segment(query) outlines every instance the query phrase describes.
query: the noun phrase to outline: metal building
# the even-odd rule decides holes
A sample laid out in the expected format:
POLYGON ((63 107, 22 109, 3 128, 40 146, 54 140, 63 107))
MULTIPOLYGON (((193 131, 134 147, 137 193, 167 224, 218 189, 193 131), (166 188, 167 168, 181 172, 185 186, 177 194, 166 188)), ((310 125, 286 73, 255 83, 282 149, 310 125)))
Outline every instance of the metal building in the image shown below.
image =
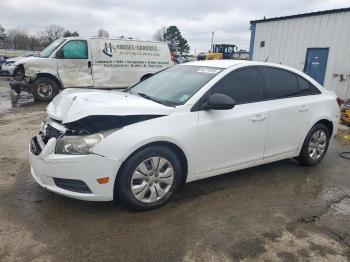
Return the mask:
POLYGON ((309 13, 251 21, 250 59, 257 61, 265 61, 279 63, 290 66, 305 72, 328 89, 335 91, 340 98, 345 99, 350 98, 350 8, 344 8, 331 10, 309 13))

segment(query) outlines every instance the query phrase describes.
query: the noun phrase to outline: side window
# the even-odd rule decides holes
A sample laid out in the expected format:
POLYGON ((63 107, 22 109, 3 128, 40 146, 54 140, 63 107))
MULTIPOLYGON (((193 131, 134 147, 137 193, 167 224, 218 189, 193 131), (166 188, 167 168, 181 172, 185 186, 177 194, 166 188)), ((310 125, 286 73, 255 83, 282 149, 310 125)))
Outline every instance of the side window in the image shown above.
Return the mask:
POLYGON ((299 76, 298 76, 299 92, 300 95, 311 95, 318 94, 321 92, 309 82, 303 78, 299 76))
POLYGON ((86 59, 88 58, 87 43, 85 40, 72 40, 65 44, 62 48, 64 55, 64 59, 86 59))
POLYGON ((234 99, 237 104, 241 104, 255 102, 263 100, 263 84, 259 70, 256 68, 248 68, 246 69, 239 70, 231 73, 226 76, 215 85, 212 90, 212 93, 221 93, 229 96, 234 99))
POLYGON ((268 97, 273 99, 289 97, 298 95, 299 88, 298 84, 297 77, 294 73, 288 72, 288 71, 275 68, 262 67, 263 74, 267 85, 268 97))

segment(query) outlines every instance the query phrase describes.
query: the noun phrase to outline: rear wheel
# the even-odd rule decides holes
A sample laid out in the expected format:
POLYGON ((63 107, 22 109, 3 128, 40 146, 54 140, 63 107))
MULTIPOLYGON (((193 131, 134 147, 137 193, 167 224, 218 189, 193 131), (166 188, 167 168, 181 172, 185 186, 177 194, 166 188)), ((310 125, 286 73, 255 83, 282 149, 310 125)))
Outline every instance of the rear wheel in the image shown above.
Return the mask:
POLYGON ((181 182, 182 171, 181 164, 176 154, 170 149, 164 146, 152 146, 143 149, 137 152, 128 159, 118 176, 116 184, 116 195, 118 200, 126 207, 136 210, 150 210, 164 205, 171 197, 179 186, 181 182))
POLYGON ((57 95, 59 91, 59 87, 57 83, 53 80, 49 78, 43 77, 41 77, 34 80, 33 85, 33 95, 35 100, 38 101, 50 101, 57 95))
POLYGON ((301 164, 308 166, 316 165, 322 160, 326 153, 329 145, 330 135, 328 128, 324 124, 319 123, 312 127, 305 139, 304 143, 299 156, 298 159, 301 164))

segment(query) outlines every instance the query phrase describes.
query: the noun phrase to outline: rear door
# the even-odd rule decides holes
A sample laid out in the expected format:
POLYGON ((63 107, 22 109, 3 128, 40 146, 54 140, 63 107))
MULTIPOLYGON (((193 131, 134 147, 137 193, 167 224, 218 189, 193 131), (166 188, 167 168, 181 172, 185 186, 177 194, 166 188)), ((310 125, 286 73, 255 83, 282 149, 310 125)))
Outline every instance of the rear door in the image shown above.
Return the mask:
POLYGON ((88 44, 86 40, 69 40, 59 49, 63 51, 63 58, 57 59, 56 58, 58 74, 65 88, 70 87, 92 87, 93 85, 92 71, 91 64, 91 60, 89 59, 88 44))
POLYGON ((236 105, 233 109, 225 110, 205 110, 199 111, 198 140, 197 169, 197 174, 204 174, 212 171, 228 169, 241 164, 247 164, 262 159, 264 150, 268 118, 267 106, 263 99, 264 94, 262 77, 257 67, 251 67, 234 71, 229 74, 212 87, 208 95, 216 93, 228 95, 236 101, 236 105))
POLYGON ((325 75, 326 71, 327 63, 328 58, 329 48, 309 48, 308 47, 305 61, 304 72, 315 80, 322 85, 324 84, 325 75))
POLYGON ((298 148, 308 125, 310 109, 310 101, 308 96, 302 96, 299 86, 298 76, 292 72, 282 69, 265 66, 261 68, 265 80, 268 96, 269 119, 264 156, 266 158, 290 153, 296 151, 298 148))

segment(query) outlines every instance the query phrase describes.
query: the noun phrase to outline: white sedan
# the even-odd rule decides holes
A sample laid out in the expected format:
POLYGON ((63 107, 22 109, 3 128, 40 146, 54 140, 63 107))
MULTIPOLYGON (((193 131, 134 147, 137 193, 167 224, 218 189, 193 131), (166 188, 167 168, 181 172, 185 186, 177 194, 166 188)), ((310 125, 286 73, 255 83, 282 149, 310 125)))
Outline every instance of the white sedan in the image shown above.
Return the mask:
POLYGON ((30 144, 31 175, 41 186, 59 194, 82 200, 101 201, 116 200, 133 209, 146 210, 158 207, 166 203, 183 183, 284 159, 296 157, 302 165, 316 165, 325 156, 331 136, 335 133, 340 115, 338 100, 334 93, 325 89, 304 73, 288 67, 276 64, 244 61, 220 60, 186 63, 164 70, 124 91, 67 89, 60 93, 47 107, 48 118, 44 121, 38 135, 33 138, 30 144))

